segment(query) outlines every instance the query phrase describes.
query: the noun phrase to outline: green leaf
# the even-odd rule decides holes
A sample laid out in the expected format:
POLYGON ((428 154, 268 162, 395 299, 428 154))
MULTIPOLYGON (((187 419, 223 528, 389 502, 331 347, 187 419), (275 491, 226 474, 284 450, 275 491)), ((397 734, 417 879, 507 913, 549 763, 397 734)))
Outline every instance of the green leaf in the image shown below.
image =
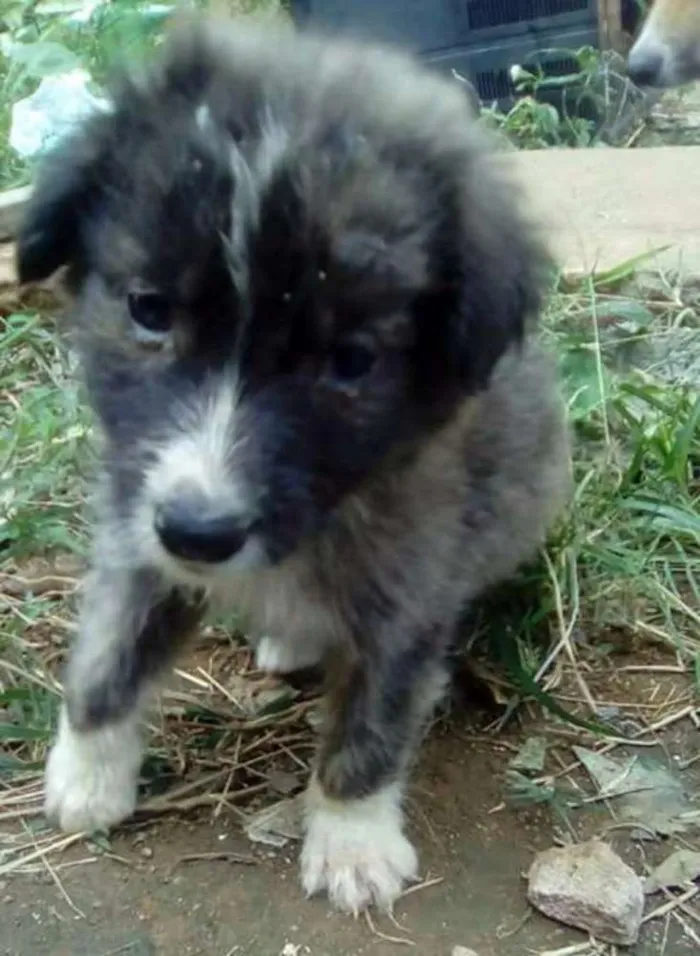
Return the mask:
POLYGON ((583 347, 566 350, 559 358, 559 372, 565 383, 570 397, 570 412, 574 421, 587 418, 591 411, 603 405, 610 391, 609 384, 609 373, 600 367, 595 351, 591 348, 583 347))
POLYGON ((61 44, 51 41, 41 41, 29 44, 17 43, 10 48, 9 57, 12 63, 21 67, 23 73, 27 76, 41 79, 49 76, 67 72, 80 66, 80 62, 76 55, 61 44))
POLYGON ((646 265, 658 255, 672 248, 672 244, 667 244, 628 259, 610 269, 595 273, 593 280, 596 287, 603 286, 614 286, 625 280, 634 276, 638 271, 640 267, 646 265))
POLYGON ((8 777, 16 773, 23 773, 36 771, 41 769, 42 764, 35 762, 26 762, 12 756, 0 754, 0 777, 8 777))
POLYGON ((613 326, 614 331, 623 331, 633 335, 645 330, 656 320, 653 313, 639 301, 627 300, 618 300, 616 301, 602 301, 597 304, 595 312, 599 317, 603 316, 607 319, 617 319, 613 326))
POLYGON ((646 878, 644 892, 649 895, 667 888, 685 888, 692 885, 700 876, 700 852, 687 848, 682 848, 674 851, 646 878))
POLYGON ((680 534, 689 534, 700 537, 700 516, 693 511, 689 505, 687 509, 651 499, 645 499, 635 497, 620 501, 619 506, 627 510, 640 512, 649 516, 649 526, 658 531, 680 534))
POLYGON ((509 762, 509 767, 513 770, 523 773, 540 773, 544 770, 547 746, 547 742, 545 738, 540 736, 531 736, 526 739, 516 754, 509 762))
POLYGON ((23 741, 46 740, 50 737, 50 731, 46 729, 19 726, 14 724, 0 723, 0 741, 23 741))
POLYGON ((676 436, 673 452, 673 459, 676 464, 676 478, 682 486, 687 486, 688 476, 688 464, 691 453, 691 447, 696 438, 700 438, 700 397, 698 397, 693 406, 687 420, 676 436))

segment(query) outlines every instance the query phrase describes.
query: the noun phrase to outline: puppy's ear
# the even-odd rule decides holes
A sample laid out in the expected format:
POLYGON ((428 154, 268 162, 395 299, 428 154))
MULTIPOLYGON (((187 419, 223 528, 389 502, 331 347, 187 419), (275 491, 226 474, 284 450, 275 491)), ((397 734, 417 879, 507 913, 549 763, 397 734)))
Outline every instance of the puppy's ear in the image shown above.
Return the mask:
POLYGON ((431 324, 433 337, 437 325, 443 372, 462 391, 478 391, 486 386, 495 365, 508 348, 522 340, 525 333, 535 325, 553 275, 552 262, 537 230, 524 214, 517 195, 509 185, 488 173, 467 190, 467 198, 454 206, 461 208, 448 225, 438 257, 442 271, 439 310, 443 318, 435 324, 435 303, 431 324))
POLYGON ((91 127, 69 137, 45 157, 39 168, 35 185, 19 233, 16 248, 17 273, 21 283, 37 281, 47 278, 62 266, 78 264, 83 254, 83 226, 86 218, 94 209, 98 196, 98 174, 100 162, 104 154, 102 137, 96 135, 97 130, 91 127))

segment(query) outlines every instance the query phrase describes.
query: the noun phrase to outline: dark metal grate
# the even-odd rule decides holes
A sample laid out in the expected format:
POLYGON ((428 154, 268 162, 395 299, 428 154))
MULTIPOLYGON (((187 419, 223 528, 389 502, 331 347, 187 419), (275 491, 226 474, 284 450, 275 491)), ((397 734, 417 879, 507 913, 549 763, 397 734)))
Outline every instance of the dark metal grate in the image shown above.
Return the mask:
MULTIPOLYGON (((580 72, 580 68, 576 60, 572 58, 546 59, 546 55, 534 58, 534 63, 543 71, 546 76, 554 76, 558 77, 565 76, 569 74, 576 74, 580 72)), ((527 69, 527 62, 525 66, 527 69)))
POLYGON ((475 30, 515 23, 522 23, 530 25, 532 21, 588 10, 590 0, 462 0, 465 5, 465 11, 469 28, 475 30))
POLYGON ((476 74, 475 81, 476 88, 479 96, 482 101, 489 104, 496 100, 499 101, 512 97, 514 93, 514 89, 510 78, 509 71, 505 69, 495 70, 481 71, 476 74))

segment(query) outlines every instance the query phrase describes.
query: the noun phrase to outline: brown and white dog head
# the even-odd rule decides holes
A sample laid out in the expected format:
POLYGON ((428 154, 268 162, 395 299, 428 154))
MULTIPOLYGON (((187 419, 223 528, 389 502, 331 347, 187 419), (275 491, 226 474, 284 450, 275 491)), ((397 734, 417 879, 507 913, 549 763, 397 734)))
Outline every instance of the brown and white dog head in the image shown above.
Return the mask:
POLYGON ((655 0, 638 36, 629 54, 628 67, 630 78, 641 87, 674 87, 700 78, 700 3, 696 0, 655 0))

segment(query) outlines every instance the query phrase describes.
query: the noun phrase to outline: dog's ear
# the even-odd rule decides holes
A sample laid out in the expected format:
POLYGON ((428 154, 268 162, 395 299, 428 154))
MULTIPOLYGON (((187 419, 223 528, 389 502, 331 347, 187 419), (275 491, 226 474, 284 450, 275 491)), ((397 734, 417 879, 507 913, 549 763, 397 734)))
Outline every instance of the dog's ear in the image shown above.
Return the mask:
POLYGON ((47 278, 62 266, 73 266, 79 263, 83 254, 83 229, 86 218, 93 212, 99 197, 99 168, 105 153, 105 141, 100 124, 97 122, 68 137, 46 156, 40 165, 33 190, 19 232, 16 248, 17 273, 21 283, 38 281, 47 278))
POLYGON ((435 299, 426 307, 431 343, 426 345, 436 358, 436 372, 447 379, 461 391, 478 391, 486 386, 496 363, 510 346, 520 341, 539 316, 553 274, 552 263, 538 231, 523 213, 517 194, 505 183, 488 173, 467 191, 466 200, 446 204, 454 210, 445 226, 437 255, 439 276, 435 299))

